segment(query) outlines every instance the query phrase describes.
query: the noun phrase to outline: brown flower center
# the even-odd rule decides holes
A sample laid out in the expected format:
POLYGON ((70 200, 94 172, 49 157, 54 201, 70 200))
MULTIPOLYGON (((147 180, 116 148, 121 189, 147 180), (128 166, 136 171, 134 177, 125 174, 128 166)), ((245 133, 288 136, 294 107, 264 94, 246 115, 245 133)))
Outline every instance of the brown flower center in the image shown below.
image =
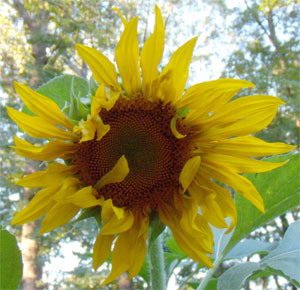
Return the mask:
POLYGON ((94 140, 79 143, 79 149, 72 162, 79 167, 79 177, 84 184, 95 185, 99 179, 112 169, 122 155, 125 155, 128 162, 130 172, 122 182, 109 184, 98 190, 99 196, 103 196, 107 199, 111 198, 115 206, 122 207, 136 207, 143 208, 148 206, 153 209, 163 202, 170 202, 174 193, 180 189, 179 176, 182 169, 189 156, 190 137, 182 121, 177 120, 177 130, 183 134, 187 134, 186 138, 178 139, 171 133, 170 125, 171 119, 175 116, 176 112, 171 106, 156 102, 151 102, 141 97, 134 99, 120 99, 110 111, 102 110, 100 115, 104 123, 110 125, 110 130, 100 141, 94 140))

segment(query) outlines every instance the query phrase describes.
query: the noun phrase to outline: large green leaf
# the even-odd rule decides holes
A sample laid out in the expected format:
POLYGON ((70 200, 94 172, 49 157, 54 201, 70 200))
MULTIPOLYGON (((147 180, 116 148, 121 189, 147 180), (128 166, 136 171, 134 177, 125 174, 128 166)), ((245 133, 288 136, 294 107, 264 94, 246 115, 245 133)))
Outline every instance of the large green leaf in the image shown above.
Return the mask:
POLYGON ((271 251, 261 262, 262 266, 266 264, 270 267, 281 271, 292 279, 300 283, 300 220, 290 225, 278 247, 271 251))
MULTIPOLYGON (((68 75, 62 75, 51 80, 45 84, 40 87, 37 91, 39 93, 50 98, 56 102, 61 109, 65 107, 67 103, 70 104, 71 96, 75 94, 76 97, 86 97, 89 92, 89 86, 88 82, 84 79, 80 78, 76 76, 68 75)), ((23 112, 31 114, 28 108, 24 105, 23 112)))
POLYGON ((21 259, 21 253, 17 245, 15 237, 5 230, 0 229, 0 289, 17 289, 21 279, 22 275, 23 267, 21 259))
POLYGON ((229 269, 220 276, 218 282, 218 290, 236 289, 240 289, 248 277, 252 279, 256 277, 265 276, 273 274, 279 275, 284 277, 299 287, 300 279, 300 221, 297 221, 289 226, 282 240, 278 243, 274 243, 266 247, 270 250, 268 255, 258 263, 251 262, 239 264, 229 269))
POLYGON ((237 290, 241 289, 242 286, 248 277, 250 277, 254 271, 256 271, 260 269, 260 265, 257 263, 252 262, 248 262, 248 263, 239 264, 233 267, 232 267, 221 275, 218 280, 217 287, 218 290, 237 290))
POLYGON ((238 219, 236 228, 230 241, 225 249, 224 254, 228 253, 230 249, 249 234, 256 229, 278 216, 294 208, 300 204, 300 197, 299 190, 300 186, 299 171, 300 154, 276 156, 264 160, 271 162, 279 162, 289 160, 289 162, 284 166, 269 172, 257 174, 246 174, 245 176, 252 181, 263 198, 266 212, 264 214, 259 211, 247 200, 241 195, 237 194, 236 199, 236 203, 238 214, 238 219))

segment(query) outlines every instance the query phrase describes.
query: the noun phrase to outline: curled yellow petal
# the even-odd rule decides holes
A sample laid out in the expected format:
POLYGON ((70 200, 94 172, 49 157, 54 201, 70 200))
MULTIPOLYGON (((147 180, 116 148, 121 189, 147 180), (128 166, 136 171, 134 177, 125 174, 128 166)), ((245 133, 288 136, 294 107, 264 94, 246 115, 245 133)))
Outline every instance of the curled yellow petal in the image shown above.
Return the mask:
POLYGON ((184 166, 180 174, 179 181, 181 184, 183 188, 183 192, 185 192, 196 175, 198 171, 201 161, 201 159, 199 155, 188 160, 184 166))
POLYGON ((178 117, 176 116, 175 116, 171 119, 170 124, 170 128, 173 134, 177 139, 181 139, 185 137, 187 136, 185 135, 184 135, 179 132, 178 131, 176 127, 176 125, 178 117))
POLYGON ((97 190, 99 190, 106 185, 110 183, 117 183, 121 182, 125 179, 129 172, 128 162, 127 161, 125 157, 125 155, 122 155, 113 168, 98 181, 94 187, 97 190))

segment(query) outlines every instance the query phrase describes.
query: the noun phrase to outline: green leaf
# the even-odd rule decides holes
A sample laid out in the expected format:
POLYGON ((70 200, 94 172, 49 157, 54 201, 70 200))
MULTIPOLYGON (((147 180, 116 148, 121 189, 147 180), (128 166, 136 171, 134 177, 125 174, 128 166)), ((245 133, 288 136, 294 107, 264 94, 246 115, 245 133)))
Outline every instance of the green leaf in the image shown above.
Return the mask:
POLYGON ((19 284, 22 277, 23 267, 21 257, 21 253, 18 247, 17 248, 17 243, 15 237, 5 230, 0 229, 0 278, 1 276, 0 283, 0 289, 17 289, 19 284))
POLYGON ((274 269, 270 267, 266 267, 265 269, 255 272, 249 279, 249 280, 253 280, 264 277, 268 277, 272 275, 276 275, 284 277, 285 279, 289 281, 293 284, 300 289, 300 283, 296 282, 298 281, 293 280, 288 276, 286 275, 281 271, 274 269))
POLYGON ((180 249, 176 243, 175 239, 173 238, 168 238, 166 241, 167 247, 174 253, 180 256, 182 259, 187 257, 187 255, 180 249))
POLYGON ((218 280, 217 287, 218 290, 237 290, 241 289, 242 286, 248 277, 250 277, 254 271, 256 271, 260 269, 260 265, 257 263, 252 262, 248 262, 248 263, 239 264, 233 267, 232 267, 221 275, 218 280))
MULTIPOLYGON (((40 87, 37 92, 43 95, 48 97, 56 102, 61 109, 65 107, 66 104, 70 104, 71 97, 73 92, 77 97, 84 97, 88 95, 89 91, 89 87, 88 82, 84 79, 80 78, 76 76, 68 75, 64 75, 62 76, 56 77, 40 87)), ((25 105, 23 108, 23 112, 30 114, 32 114, 28 108, 25 105)))
POLYGON ((250 256, 256 253, 267 253, 274 249, 274 248, 278 246, 278 242, 271 243, 265 242, 258 240, 251 239, 247 239, 240 242, 231 250, 229 252, 225 257, 225 259, 236 259, 236 258, 240 259, 245 257, 250 256))
POLYGON ((300 220, 290 225, 278 247, 271 251, 261 262, 262 265, 266 264, 273 268, 281 271, 292 279, 300 283, 300 224, 300 220))
POLYGON ((151 283, 150 275, 149 262, 149 255, 147 254, 141 269, 138 275, 144 279, 147 283, 149 286, 151 283))
POLYGON ((213 233, 214 245, 214 249, 213 258, 216 260, 218 260, 221 256, 229 241, 233 233, 233 232, 226 234, 227 229, 219 229, 212 226, 211 226, 213 233))
POLYGON ((264 201, 266 213, 264 214, 259 211, 247 200, 242 196, 238 194, 236 196, 236 203, 238 215, 237 225, 233 235, 224 252, 224 254, 228 253, 240 240, 244 238, 253 231, 282 214, 294 208, 300 204, 300 197, 299 190, 300 186, 299 171, 299 154, 294 155, 290 154, 289 155, 277 156, 265 159, 266 161, 275 162, 281 162, 289 159, 289 161, 286 165, 269 172, 257 174, 246 174, 245 177, 252 181, 252 182, 260 193, 264 201))

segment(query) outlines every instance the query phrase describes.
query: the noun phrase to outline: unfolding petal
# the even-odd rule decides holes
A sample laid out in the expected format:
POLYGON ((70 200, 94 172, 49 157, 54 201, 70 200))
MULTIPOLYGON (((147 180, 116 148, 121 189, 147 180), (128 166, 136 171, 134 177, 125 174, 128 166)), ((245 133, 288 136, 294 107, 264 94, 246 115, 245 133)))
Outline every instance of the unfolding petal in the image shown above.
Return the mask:
POLYGON ((113 205, 112 199, 108 199, 104 201, 101 214, 104 224, 109 222, 110 218, 111 219, 116 215, 118 219, 122 219, 124 217, 125 211, 123 208, 120 208, 113 205))
POLYGON ((140 83, 139 58, 139 51, 137 35, 137 27, 138 19, 139 18, 135 17, 126 25, 124 31, 116 48, 115 53, 115 57, 123 83, 124 88, 128 96, 130 96, 136 92, 140 91, 140 83))
POLYGON ((156 21, 154 31, 152 35, 148 38, 143 47, 141 54, 141 66, 143 78, 143 82, 142 87, 144 97, 152 97, 152 86, 153 82, 158 76, 158 66, 161 60, 163 54, 164 44, 164 30, 163 21, 160 10, 157 6, 155 6, 156 16, 156 21))
POLYGON ((184 45, 177 49, 170 59, 169 63, 167 65, 160 74, 159 79, 164 78, 164 76, 170 72, 172 72, 172 77, 169 82, 169 85, 175 87, 175 95, 172 96, 172 101, 175 103, 183 93, 186 83, 188 77, 188 73, 189 65, 191 61, 192 55, 197 39, 197 37, 195 37, 184 44, 184 45))
POLYGON ((199 155, 188 160, 184 166, 181 172, 179 177, 179 181, 181 184, 183 188, 183 192, 185 192, 194 178, 198 171, 201 161, 201 159, 199 155))
POLYGON ((98 190, 106 185, 110 183, 117 183, 121 182, 125 179, 129 172, 128 162, 127 161, 124 154, 118 161, 113 168, 98 181, 94 187, 98 190))
POLYGON ((219 164, 216 166, 212 163, 205 163, 203 162, 200 169, 198 174, 205 177, 209 176, 223 183, 228 185, 239 192, 241 194, 260 210, 261 212, 265 212, 264 207, 264 203, 261 196, 257 191, 253 184, 246 178, 238 174, 231 169, 223 166, 219 164))
POLYGON ((43 119, 49 122, 54 124, 58 124, 68 129, 68 130, 72 130, 73 126, 69 120, 61 111, 59 107, 53 100, 38 93, 26 86, 18 83, 14 81, 14 86, 18 94, 30 111, 38 116, 43 119))
POLYGON ((43 220, 41 225, 40 234, 40 235, 44 233, 48 232, 64 224, 65 224, 76 215, 80 208, 72 204, 64 202, 58 202, 55 206, 54 205, 43 220))
POLYGON ((100 233, 97 238, 93 248, 93 267, 95 271, 108 259, 111 252, 111 248, 115 235, 103 235, 100 233))
POLYGON ((43 216, 45 213, 49 211, 49 210, 55 203, 51 198, 52 195, 58 190, 60 186, 53 186, 44 189, 35 194, 33 198, 27 206, 22 210, 15 215, 11 223, 13 225, 18 225, 30 222, 35 220, 43 216))
POLYGON ((49 164, 48 168, 46 170, 40 171, 27 175, 21 179, 17 182, 17 185, 27 187, 44 187, 56 185, 61 185, 67 176, 70 175, 75 172, 76 169, 72 166, 66 166, 62 164, 56 163, 51 163, 53 164, 49 164))
POLYGON ((178 109, 188 108, 193 110, 188 114, 187 119, 191 120, 195 119, 198 120, 206 116, 211 112, 217 110, 230 100, 243 88, 254 87, 253 83, 244 80, 226 79, 220 79, 218 80, 210 81, 197 84, 189 88, 181 99, 179 99, 177 105, 178 109))
POLYGON ((106 86, 116 90, 120 90, 120 87, 118 83, 116 70, 114 65, 110 61, 107 57, 104 56, 101 52, 89 47, 85 46, 81 44, 75 44, 77 51, 84 61, 87 63, 91 70, 95 79, 99 84, 103 84, 106 86))
POLYGON ((20 112, 12 108, 7 107, 8 114, 13 121, 25 132, 29 135, 36 138, 54 138, 68 140, 73 140, 77 138, 74 134, 63 130, 39 117, 30 116, 22 112, 20 112))
POLYGON ((15 136, 14 141, 16 146, 11 146, 16 152, 18 154, 24 157, 37 160, 49 161, 53 160, 57 158, 61 158, 68 159, 72 154, 76 152, 78 148, 77 144, 64 142, 60 140, 52 140, 43 146, 34 145, 26 141, 15 136))

